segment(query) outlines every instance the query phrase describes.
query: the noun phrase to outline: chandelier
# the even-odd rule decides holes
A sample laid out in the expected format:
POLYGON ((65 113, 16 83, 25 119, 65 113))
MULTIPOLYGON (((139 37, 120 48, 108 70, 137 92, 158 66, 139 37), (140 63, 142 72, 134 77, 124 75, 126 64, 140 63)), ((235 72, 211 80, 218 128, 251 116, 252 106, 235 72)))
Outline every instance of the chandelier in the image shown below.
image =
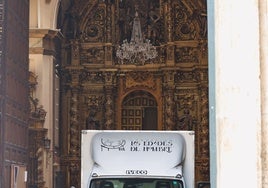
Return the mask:
POLYGON ((128 42, 126 38, 123 42, 119 47, 116 52, 116 55, 119 59, 121 64, 129 64, 144 65, 145 62, 149 60, 153 59, 157 57, 157 54, 156 47, 151 44, 149 39, 144 40, 142 35, 141 28, 140 20, 138 14, 138 12, 136 11, 134 19, 132 33, 130 42, 128 42))

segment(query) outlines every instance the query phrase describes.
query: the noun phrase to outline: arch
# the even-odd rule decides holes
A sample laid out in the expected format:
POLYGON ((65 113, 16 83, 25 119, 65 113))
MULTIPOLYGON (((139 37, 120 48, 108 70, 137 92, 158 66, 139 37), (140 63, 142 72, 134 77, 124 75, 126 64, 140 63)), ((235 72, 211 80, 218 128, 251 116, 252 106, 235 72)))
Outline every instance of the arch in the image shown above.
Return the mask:
POLYGON ((121 105, 121 110, 120 114, 121 118, 120 117, 121 122, 120 123, 121 129, 132 130, 157 130, 158 128, 158 104, 156 99, 150 92, 143 90, 135 90, 131 92, 130 92, 122 98, 121 105))
POLYGON ((30 20, 30 27, 35 28, 44 29, 42 28, 48 29, 46 28, 53 29, 57 29, 57 19, 59 15, 58 14, 59 10, 60 0, 48 0, 44 1, 38 0, 39 1, 34 0, 30 0, 30 15, 31 13, 30 20))
POLYGON ((88 19, 88 18, 93 17, 89 15, 92 14, 94 11, 94 7, 95 9, 98 4, 99 4, 98 0, 94 0, 92 1, 88 1, 83 5, 80 4, 79 10, 82 10, 79 12, 79 16, 81 19, 79 27, 79 30, 83 31, 86 26, 88 19))
POLYGON ((60 4, 60 0, 52 0, 52 2, 53 2, 51 6, 54 7, 53 10, 52 18, 53 16, 52 23, 52 27, 58 29, 57 26, 58 22, 57 24, 58 18, 58 16, 60 4))

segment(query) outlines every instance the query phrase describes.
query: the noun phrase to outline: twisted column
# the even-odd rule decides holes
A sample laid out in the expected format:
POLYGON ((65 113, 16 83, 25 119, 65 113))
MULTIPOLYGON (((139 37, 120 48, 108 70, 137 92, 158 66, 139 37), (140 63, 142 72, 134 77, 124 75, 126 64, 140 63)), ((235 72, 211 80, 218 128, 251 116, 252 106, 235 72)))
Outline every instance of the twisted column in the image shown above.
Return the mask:
POLYGON ((164 10, 166 22, 166 26, 165 29, 166 27, 167 36, 167 40, 168 42, 172 42, 173 31, 172 27, 173 29, 172 25, 173 27, 172 22, 172 17, 171 12, 172 14, 171 7, 171 2, 172 1, 168 0, 167 1, 164 6, 164 10))
POLYGON ((175 72, 171 70, 170 71, 166 71, 164 77, 164 81, 163 85, 164 85, 163 91, 164 95, 163 102, 164 100, 164 111, 165 113, 164 126, 166 130, 174 130, 175 128, 175 109, 174 92, 175 94, 174 87, 174 76, 175 72))
POLYGON ((114 83, 116 78, 115 77, 115 73, 113 72, 106 72, 105 75, 105 80, 106 84, 105 88, 106 98, 104 106, 105 104, 105 127, 103 128, 111 130, 114 129, 115 129, 115 125, 114 106, 115 106, 114 101, 114 83))
POLYGON ((201 91, 200 104, 201 108, 200 110, 201 114, 201 118, 200 123, 201 124, 200 129, 201 140, 200 147, 200 151, 204 152, 201 154, 205 156, 203 157, 209 157, 209 152, 207 148, 209 143, 208 142, 209 138, 208 127, 209 124, 208 119, 209 115, 208 106, 208 88, 202 88, 201 91))
POLYGON ((165 116, 165 124, 166 130, 173 130, 175 125, 175 111, 174 94, 174 90, 169 89, 165 94, 165 110, 164 108, 165 116))
POLYGON ((77 99, 78 97, 76 91, 72 91, 72 95, 70 103, 70 151, 69 151, 71 155, 78 155, 79 153, 79 130, 77 116, 78 118, 77 107, 78 109, 77 99))
POLYGON ((106 95, 105 110, 106 108, 105 113, 105 129, 112 130, 110 129, 114 129, 114 107, 113 109, 114 103, 113 96, 112 92, 108 92, 106 95))

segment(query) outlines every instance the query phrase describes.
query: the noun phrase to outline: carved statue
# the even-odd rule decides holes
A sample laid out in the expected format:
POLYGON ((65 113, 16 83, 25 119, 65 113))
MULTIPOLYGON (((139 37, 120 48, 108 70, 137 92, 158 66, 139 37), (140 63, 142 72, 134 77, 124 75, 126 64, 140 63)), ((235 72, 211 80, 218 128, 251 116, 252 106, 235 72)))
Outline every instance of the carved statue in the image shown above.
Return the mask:
POLYGON ((193 119, 190 113, 190 110, 186 108, 185 110, 184 108, 184 114, 180 117, 178 117, 178 122, 177 129, 180 130, 193 130, 193 119))

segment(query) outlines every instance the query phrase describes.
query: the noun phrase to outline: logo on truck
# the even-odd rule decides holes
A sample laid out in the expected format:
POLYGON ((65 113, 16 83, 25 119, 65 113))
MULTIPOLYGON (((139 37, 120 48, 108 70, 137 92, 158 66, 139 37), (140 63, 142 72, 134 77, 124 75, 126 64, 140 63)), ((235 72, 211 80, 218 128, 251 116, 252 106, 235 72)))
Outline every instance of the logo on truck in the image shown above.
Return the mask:
POLYGON ((107 149, 108 151, 110 150, 114 150, 125 151, 125 147, 124 147, 126 143, 126 141, 124 140, 117 140, 103 139, 102 137, 101 142, 101 151, 103 151, 103 149, 107 149))
POLYGON ((131 175, 147 175, 148 173, 148 171, 146 170, 126 170, 126 174, 131 175))
POLYGON ((172 140, 162 140, 154 139, 146 140, 141 139, 131 140, 127 142, 125 139, 117 139, 119 140, 106 138, 101 138, 101 151, 107 151, 114 150, 121 151, 140 152, 161 152, 172 153, 173 144, 172 140))
POLYGON ((140 140, 130 141, 130 151, 141 152, 161 152, 172 153, 172 150, 173 144, 172 140, 164 140, 152 139, 150 140, 140 140))

